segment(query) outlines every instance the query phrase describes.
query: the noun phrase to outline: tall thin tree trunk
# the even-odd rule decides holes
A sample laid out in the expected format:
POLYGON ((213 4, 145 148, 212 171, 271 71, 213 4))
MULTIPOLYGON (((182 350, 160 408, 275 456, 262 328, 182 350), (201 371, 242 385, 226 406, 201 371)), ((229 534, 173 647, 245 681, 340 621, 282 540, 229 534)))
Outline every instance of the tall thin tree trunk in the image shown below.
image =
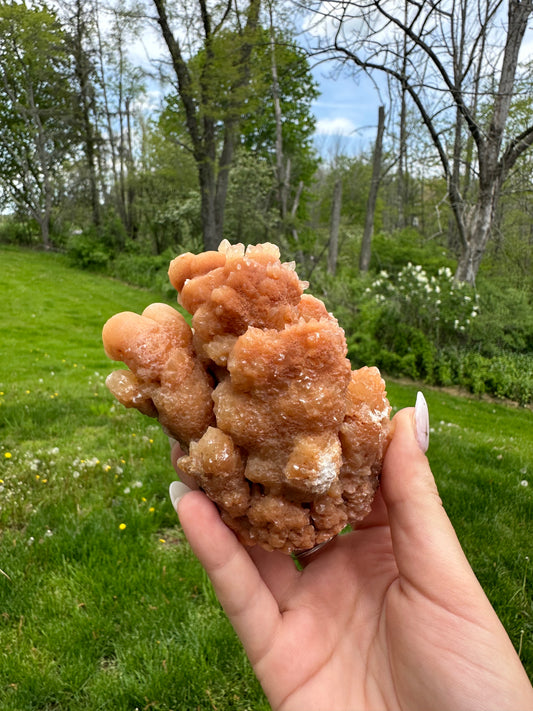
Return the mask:
POLYGON ((336 272, 338 252, 338 241, 342 200, 342 179, 340 177, 335 181, 332 204, 330 227, 330 236, 328 248, 328 273, 334 276, 336 272))
POLYGON ((112 123, 112 114, 109 103, 107 84, 107 79, 105 70, 104 49, 99 22, 99 9, 98 0, 96 2, 96 23, 98 47, 98 61, 102 93, 106 127, 108 136, 108 140, 111 159, 111 170, 113 178, 113 183, 110 187, 110 193, 115 192, 115 200, 116 198, 116 191, 119 185, 119 176, 117 168, 117 152, 116 141, 112 123))
POLYGON ((99 228, 101 221, 100 199, 98 187, 96 164, 96 145, 95 130, 91 118, 91 106, 93 102, 93 90, 90 77, 91 69, 84 47, 84 41, 88 34, 83 15, 83 6, 81 0, 77 0, 75 10, 75 25, 74 48, 75 72, 79 84, 81 119, 83 130, 83 138, 88 174, 89 191, 93 223, 95 227, 99 228))
POLYGON ((372 176, 366 211, 364 228, 359 261, 359 268, 361 272, 367 272, 369 267, 371 255, 371 242, 373 233, 375 209, 380 180, 383 141, 383 137, 385 124, 385 111, 383 105, 378 108, 378 125, 375 145, 373 153, 373 159, 372 176))
MULTIPOLYGON (((400 89, 400 114, 398 170, 398 226, 403 229, 407 224, 406 216, 407 200, 408 191, 407 190, 407 91, 405 83, 405 79, 407 72, 407 34, 404 33, 403 38, 402 54, 401 73, 402 79, 400 89)), ((404 22, 407 22, 407 16, 408 4, 406 0, 404 2, 404 22)))

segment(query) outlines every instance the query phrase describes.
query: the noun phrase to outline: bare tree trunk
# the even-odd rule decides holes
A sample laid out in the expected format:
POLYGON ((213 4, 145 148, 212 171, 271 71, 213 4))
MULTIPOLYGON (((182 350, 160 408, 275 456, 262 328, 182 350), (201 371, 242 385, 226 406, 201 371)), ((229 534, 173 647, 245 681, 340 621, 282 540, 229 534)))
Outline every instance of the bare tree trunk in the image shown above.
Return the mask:
POLYGON ((116 201, 116 191, 119 185, 119 176, 117 168, 117 149, 115 135, 112 123, 112 114, 109 102, 105 68, 104 47, 99 22, 99 8, 97 0, 96 5, 96 24, 98 47, 98 65, 103 101, 105 120, 111 159, 111 168, 113 183, 109 191, 111 193, 115 192, 115 203, 116 201))
POLYGON ((52 212, 53 194, 53 190, 50 172, 50 163, 49 156, 47 152, 47 137, 44 130, 39 111, 36 105, 32 85, 29 85, 27 92, 28 104, 32 120, 36 128, 35 145, 38 158, 36 164, 37 170, 42 174, 36 179, 40 186, 40 196, 35 202, 33 213, 40 227, 43 245, 46 249, 50 249, 50 224, 52 212))
POLYGON ((228 120, 225 125, 224 130, 224 140, 219 160, 218 173, 216 181, 214 207, 215 231, 217 238, 222 236, 224 227, 225 209, 231 168, 237 140, 238 128, 236 121, 228 120))
POLYGON ((477 202, 466 219, 466 231, 469 238, 459 258, 455 276, 457 281, 475 285, 476 277, 489 240, 494 219, 494 214, 501 187, 497 185, 480 195, 477 202))
POLYGON ((486 135, 479 147, 479 196, 471 218, 467 221, 466 241, 459 259, 455 277, 459 281, 465 281, 474 285, 478 270, 489 240, 496 207, 500 197, 503 182, 520 154, 533 143, 533 126, 526 130, 522 135, 515 138, 500 157, 503 138, 512 99, 519 53, 529 18, 533 10, 533 4, 524 0, 510 0, 508 14, 508 29, 500 77, 495 99, 491 121, 486 135))
MULTIPOLYGON (((205 61, 200 80, 200 95, 195 97, 192 79, 178 39, 171 31, 165 0, 153 0, 157 13, 157 20, 168 49, 177 80, 179 97, 184 111, 186 128, 190 139, 199 177, 201 202, 201 215, 204 249, 209 250, 216 249, 222 237, 225 207, 230 169, 233 159, 238 127, 239 107, 233 105, 224 121, 224 137, 222 150, 218 157, 218 133, 217 122, 210 110, 214 83, 212 74, 216 64, 212 44, 215 32, 222 29, 223 20, 218 28, 213 29, 206 1, 198 0, 204 36, 205 61)), ((252 35, 258 25, 261 0, 250 0, 245 25, 241 30, 243 41, 240 47, 238 66, 238 75, 232 90, 245 88, 250 79, 250 58, 253 46, 252 35)), ((228 3, 225 18, 231 9, 231 3, 228 3)))
POLYGON ((382 154, 383 138, 385 123, 385 111, 383 105, 378 108, 378 124, 376 140, 373 155, 373 159, 372 176, 366 211, 364 228, 359 261, 359 268, 361 272, 367 272, 369 267, 371 255, 371 242, 373 233, 375 208, 380 180, 382 154))
POLYGON ((131 121, 131 97, 126 97, 125 105, 127 134, 127 153, 126 157, 127 177, 126 205, 127 223, 127 228, 128 234, 131 239, 136 239, 138 233, 137 214, 135 201, 136 197, 135 178, 135 165, 133 151, 133 135, 131 121))
MULTIPOLYGON (((456 278, 473 283, 490 234, 490 227, 504 182, 519 156, 533 145, 533 125, 528 126, 521 134, 511 137, 503 147, 503 136, 508 120, 511 101, 514 95, 519 53, 533 8, 533 0, 508 0, 508 19, 503 57, 480 58, 479 52, 497 47, 495 33, 501 33, 499 9, 504 4, 461 0, 461 22, 468 20, 468 26, 458 33, 467 42, 463 64, 455 51, 462 45, 454 39, 458 35, 456 7, 439 3, 410 3, 408 22, 385 0, 373 0, 366 14, 356 2, 338 3, 342 14, 340 24, 351 22, 354 11, 362 13, 370 29, 370 43, 364 38, 349 39, 350 33, 341 27, 335 28, 329 49, 352 61, 359 70, 369 72, 380 71, 400 82, 415 105, 437 151, 447 183, 449 201, 455 219, 462 252, 458 263, 456 278), (453 158, 444 142, 439 120, 440 112, 434 113, 435 86, 447 94, 447 107, 454 106, 461 114, 463 127, 470 135, 478 163, 478 187, 475 204, 470 209, 453 169, 453 158), (495 90, 485 94, 489 126, 485 125, 487 112, 478 118, 473 112, 471 99, 472 79, 466 84, 467 72, 483 59, 485 69, 489 60, 494 62, 495 90), (389 61, 390 53, 384 42, 377 51, 379 23, 384 23, 407 35, 411 43, 409 62, 410 72, 405 77, 399 65, 389 61), (458 66, 463 66, 463 72, 456 73, 458 66)), ((322 41, 319 49, 323 52, 327 48, 322 41)))
POLYGON ((88 35, 88 31, 84 14, 85 8, 82 0, 76 0, 74 17, 72 21, 74 29, 74 54, 75 74, 78 81, 81 118, 85 156, 87 164, 89 192, 93 224, 98 228, 101 222, 100 197, 98 187, 96 163, 96 140, 95 131, 91 117, 91 107, 94 102, 94 94, 91 79, 92 69, 84 45, 88 35))
POLYGON ((334 276, 336 272, 338 252, 338 241, 342 200, 342 179, 338 178, 335 182, 332 203, 330 229, 330 236, 328 248, 328 273, 334 276))
POLYGON ((279 207, 282 225, 284 223, 287 215, 288 185, 288 179, 287 172, 290 171, 290 166, 286 168, 283 148, 282 125, 282 118, 279 83, 277 67, 273 21, 271 4, 269 2, 270 30, 270 46, 271 60, 272 90, 274 109, 276 133, 276 140, 275 144, 276 152, 276 177, 279 207))
MULTIPOLYGON (((407 35, 403 34, 401 72, 402 80, 400 84, 400 118, 399 141, 398 172, 398 227, 405 228, 407 224, 406 216, 407 198, 407 96, 407 92, 405 84, 405 79, 407 72, 407 35)), ((407 22, 407 0, 404 0, 404 22, 407 22)))

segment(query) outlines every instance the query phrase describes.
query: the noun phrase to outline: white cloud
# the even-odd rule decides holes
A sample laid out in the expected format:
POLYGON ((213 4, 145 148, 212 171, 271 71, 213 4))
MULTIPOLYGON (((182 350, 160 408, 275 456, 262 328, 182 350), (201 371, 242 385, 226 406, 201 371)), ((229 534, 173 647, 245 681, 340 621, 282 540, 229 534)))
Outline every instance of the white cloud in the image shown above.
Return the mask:
POLYGON ((322 118, 317 121, 316 128, 316 133, 319 135, 339 135, 346 136, 353 135, 357 128, 351 119, 344 117, 336 117, 334 118, 322 118))

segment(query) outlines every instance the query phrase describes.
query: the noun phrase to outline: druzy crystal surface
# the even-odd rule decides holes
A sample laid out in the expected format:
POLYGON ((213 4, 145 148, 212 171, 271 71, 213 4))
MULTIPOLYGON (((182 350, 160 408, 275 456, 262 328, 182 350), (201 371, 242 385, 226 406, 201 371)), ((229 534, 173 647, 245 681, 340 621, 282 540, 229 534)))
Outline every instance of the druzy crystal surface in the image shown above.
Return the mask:
POLYGON ((165 304, 152 304, 140 315, 128 312, 115 315, 104 325, 103 340, 108 357, 126 364, 129 370, 114 371, 107 379, 108 387, 121 403, 158 418, 165 432, 179 441, 186 454, 178 464, 218 506, 223 519, 245 544, 289 552, 307 549, 332 538, 348 524, 355 525, 369 513, 378 482, 390 427, 390 408, 383 381, 377 368, 350 369, 344 332, 321 301, 303 293, 307 285, 298 278, 292 263, 282 264, 278 248, 268 243, 245 247, 222 242, 218 251, 180 255, 170 263, 169 278, 179 295, 179 304, 191 314, 192 329, 178 311, 165 304))

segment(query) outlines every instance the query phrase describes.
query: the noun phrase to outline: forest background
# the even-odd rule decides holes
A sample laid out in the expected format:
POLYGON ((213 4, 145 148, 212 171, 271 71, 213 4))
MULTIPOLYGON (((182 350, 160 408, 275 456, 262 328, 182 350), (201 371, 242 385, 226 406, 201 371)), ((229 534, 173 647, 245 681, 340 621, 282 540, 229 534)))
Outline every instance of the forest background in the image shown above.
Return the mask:
POLYGON ((336 315, 345 330, 353 365, 375 364, 390 376, 404 376, 442 386, 457 385, 524 404, 533 402, 533 194, 533 112, 532 3, 527 0, 449 0, 438 4, 395 0, 332 2, 265 0, 167 0, 56 0, 45 3, 7 2, 0 9, 0 242, 65 251, 79 268, 101 271, 138 286, 156 287, 168 297, 167 262, 179 252, 215 249, 222 238, 247 244, 268 240, 279 245, 285 261, 295 260, 299 274, 336 315), (319 91, 310 68, 318 61, 331 68, 332 83, 341 71, 352 75, 355 95, 362 72, 375 81, 380 101, 374 142, 356 155, 319 154, 313 141, 316 120, 311 106, 319 91), (163 52, 150 66, 134 64, 130 50, 149 25, 158 34, 163 52))

